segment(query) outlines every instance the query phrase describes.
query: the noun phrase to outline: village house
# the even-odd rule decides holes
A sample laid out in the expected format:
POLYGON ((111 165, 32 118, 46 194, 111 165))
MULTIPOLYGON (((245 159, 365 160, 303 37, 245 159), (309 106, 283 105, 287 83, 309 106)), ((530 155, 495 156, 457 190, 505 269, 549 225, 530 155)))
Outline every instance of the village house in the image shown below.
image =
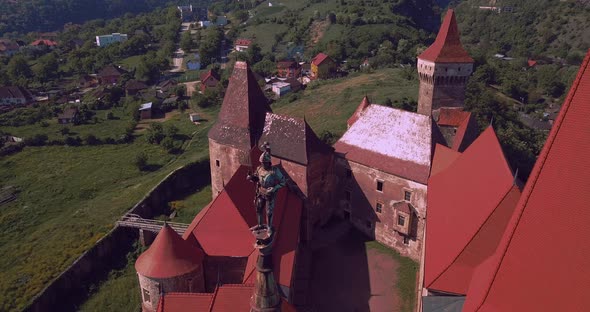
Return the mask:
POLYGON ((83 75, 79 78, 78 82, 78 86, 81 88, 92 88, 97 86, 98 84, 98 80, 96 76, 94 75, 83 75))
POLYGON ((128 81, 127 81, 125 85, 125 89, 127 93, 127 95, 131 96, 136 95, 141 91, 147 89, 149 86, 145 83, 141 81, 133 79, 128 81))
POLYGON ((277 81, 279 82, 274 82, 271 87, 272 92, 278 97, 280 97, 291 91, 291 87, 289 83, 281 81, 277 81))
POLYGON ((161 82, 156 85, 156 89, 162 93, 166 95, 170 95, 178 83, 175 79, 168 79, 161 82))
POLYGON ((212 70, 208 70, 208 71, 202 74, 200 78, 201 84, 200 88, 201 92, 205 92, 207 89, 216 88, 219 86, 220 79, 216 72, 212 70))
POLYGON ((40 39, 33 41, 30 45, 31 47, 36 48, 44 48, 44 47, 52 49, 56 47, 57 47, 58 43, 56 41, 45 39, 40 39))
POLYGON ((62 113, 58 115, 58 123, 63 124, 75 123, 78 116, 79 110, 76 108, 66 108, 62 113))
POLYGON ((26 105, 32 103, 34 99, 30 92, 23 87, 15 86, 2 86, 0 89, 0 105, 7 106, 11 106, 26 105))
POLYGON ((122 75, 126 73, 126 71, 121 68, 121 67, 113 65, 108 65, 99 71, 97 75, 100 84, 107 85, 113 85, 119 83, 122 77, 122 75))
POLYGON ((104 35, 96 36, 96 45, 100 47, 104 47, 117 42, 122 42, 127 40, 129 35, 125 34, 117 33, 113 33, 109 35, 104 35))
POLYGON ((18 52, 20 48, 20 47, 15 41, 8 39, 0 39, 0 55, 11 56, 18 52))
POLYGON ((285 61, 281 61, 277 63, 277 67, 278 77, 287 78, 296 78, 300 77, 301 73, 301 66, 296 62, 292 60, 289 60, 285 61))
POLYGON ((153 104, 152 102, 148 102, 148 103, 141 104, 138 110, 139 110, 140 114, 140 120, 151 119, 152 117, 152 112, 153 104))
POLYGON ((312 78, 317 79, 324 79, 333 77, 335 74, 337 69, 337 65, 334 60, 327 55, 323 53, 319 53, 317 56, 312 59, 311 64, 311 72, 312 78))
POLYGON ((238 38, 234 43, 234 47, 235 51, 242 52, 248 49, 252 43, 252 40, 250 39, 238 38))

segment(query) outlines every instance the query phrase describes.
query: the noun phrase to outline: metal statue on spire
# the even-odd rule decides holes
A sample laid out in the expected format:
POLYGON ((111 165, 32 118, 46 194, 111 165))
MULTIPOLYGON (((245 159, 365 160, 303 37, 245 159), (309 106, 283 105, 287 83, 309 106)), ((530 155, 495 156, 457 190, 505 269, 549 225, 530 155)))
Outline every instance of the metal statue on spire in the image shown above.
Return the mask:
POLYGON ((285 186, 286 181, 280 169, 276 166, 272 166, 271 161, 271 152, 269 143, 265 142, 261 147, 264 151, 259 159, 261 164, 254 173, 248 173, 247 178, 249 180, 256 183, 256 191, 255 202, 258 224, 255 229, 267 228, 269 237, 273 231, 272 224, 272 219, 275 202, 276 194, 279 189, 285 186), (266 227, 263 223, 263 210, 266 207, 267 222, 266 227))

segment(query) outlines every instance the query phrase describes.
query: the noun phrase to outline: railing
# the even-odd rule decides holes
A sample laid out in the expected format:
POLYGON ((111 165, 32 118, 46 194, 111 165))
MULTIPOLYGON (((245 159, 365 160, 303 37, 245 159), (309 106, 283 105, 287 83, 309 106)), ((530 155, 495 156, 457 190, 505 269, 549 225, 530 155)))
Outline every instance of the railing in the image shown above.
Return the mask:
POLYGON ((165 223, 169 225, 173 229, 180 235, 182 236, 189 226, 189 224, 162 221, 149 219, 145 219, 135 214, 128 214, 123 216, 120 220, 115 223, 119 226, 134 228, 145 230, 152 232, 157 233, 161 230, 165 223))

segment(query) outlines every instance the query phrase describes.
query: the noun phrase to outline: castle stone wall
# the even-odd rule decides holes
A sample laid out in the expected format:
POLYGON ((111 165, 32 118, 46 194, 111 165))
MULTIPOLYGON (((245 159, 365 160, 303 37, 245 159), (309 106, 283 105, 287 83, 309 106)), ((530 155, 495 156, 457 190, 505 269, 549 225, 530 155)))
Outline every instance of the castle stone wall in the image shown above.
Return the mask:
POLYGON ((161 293, 178 292, 203 292, 205 288, 204 281, 204 275, 202 266, 197 269, 197 270, 180 276, 164 279, 152 278, 137 274, 138 276, 141 294, 140 295, 142 303, 142 312, 156 312, 161 295, 161 293))
POLYGON ((469 63, 436 63, 419 59, 417 64, 420 83, 419 89, 418 106, 418 113, 426 115, 431 115, 433 110, 437 110, 443 107, 463 107, 464 105, 466 83, 473 70, 473 64, 469 63))
POLYGON ((239 169, 240 165, 250 165, 249 151, 242 151, 236 148, 218 143, 210 138, 209 141, 210 165, 212 192, 212 199, 216 198, 223 189, 225 184, 229 181, 235 172, 239 169))

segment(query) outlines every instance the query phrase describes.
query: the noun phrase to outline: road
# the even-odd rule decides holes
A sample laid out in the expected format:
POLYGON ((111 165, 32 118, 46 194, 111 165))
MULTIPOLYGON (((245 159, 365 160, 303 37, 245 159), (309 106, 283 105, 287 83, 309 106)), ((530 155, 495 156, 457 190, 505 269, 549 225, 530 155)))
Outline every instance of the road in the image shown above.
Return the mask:
MULTIPOLYGON (((170 72, 183 72, 184 70, 182 67, 183 62, 184 58, 184 51, 179 47, 174 53, 172 58, 173 66, 170 72)), ((186 31, 188 31, 190 23, 182 23, 181 25, 181 29, 179 34, 179 38, 186 31)))

